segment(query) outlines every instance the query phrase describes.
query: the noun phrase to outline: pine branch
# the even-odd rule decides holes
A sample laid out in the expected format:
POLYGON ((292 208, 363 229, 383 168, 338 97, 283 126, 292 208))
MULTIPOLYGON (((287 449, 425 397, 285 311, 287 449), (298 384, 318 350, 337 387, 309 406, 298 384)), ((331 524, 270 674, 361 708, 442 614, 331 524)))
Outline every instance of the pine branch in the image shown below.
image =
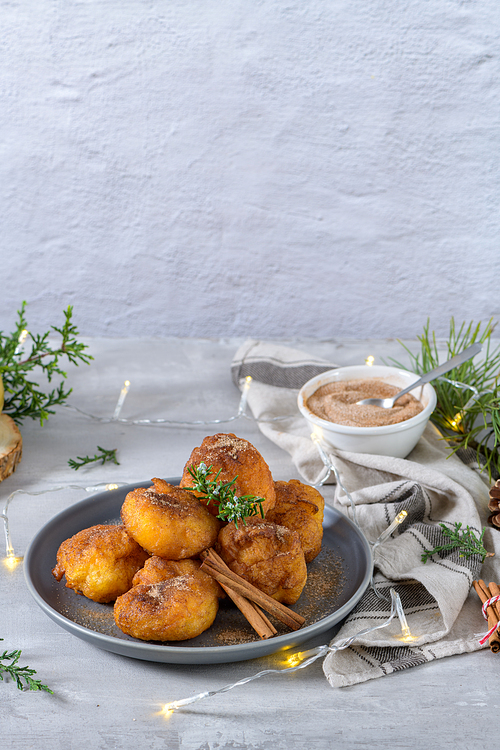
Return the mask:
MULTIPOLYGON (((483 343, 483 352, 480 358, 469 360, 432 383, 437 395, 437 405, 430 419, 440 429, 451 444, 451 454, 462 448, 471 448, 475 450, 479 466, 488 474, 490 482, 494 474, 500 474, 500 386, 499 382, 500 362, 500 347, 492 348, 491 338, 494 328, 492 320, 485 324, 462 323, 458 329, 451 317, 449 335, 446 344, 448 357, 451 358, 476 341, 483 343), (459 386, 454 383, 461 383, 468 387, 459 386)), ((418 337, 422 349, 416 355, 400 341, 409 356, 411 364, 409 368, 391 357, 390 362, 395 365, 422 375, 439 365, 439 352, 435 333, 430 331, 429 319, 422 335, 418 337)))

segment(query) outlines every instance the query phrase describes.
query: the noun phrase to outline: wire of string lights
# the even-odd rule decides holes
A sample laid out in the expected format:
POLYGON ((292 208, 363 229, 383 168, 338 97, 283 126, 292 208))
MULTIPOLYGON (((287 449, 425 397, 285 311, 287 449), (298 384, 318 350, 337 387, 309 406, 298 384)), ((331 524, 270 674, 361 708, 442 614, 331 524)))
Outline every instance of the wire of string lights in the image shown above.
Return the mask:
POLYGON ((88 418, 101 423, 110 423, 115 422, 126 425, 151 426, 192 426, 226 424, 242 418, 260 422, 276 422, 294 418, 296 414, 256 419, 247 413, 246 409, 249 389, 253 380, 251 376, 247 376, 242 382, 242 391, 237 412, 229 417, 209 420, 196 420, 190 421, 161 418, 149 419, 151 418, 131 419, 119 417, 131 385, 130 381, 126 380, 122 388, 112 417, 101 417, 87 412, 71 404, 65 404, 64 408, 74 411, 88 418))
POLYGON ((178 709, 202 700, 231 690, 267 675, 276 674, 280 675, 293 673, 310 665, 318 659, 327 655, 347 648, 357 639, 371 632, 387 627, 395 617, 399 616, 402 608, 399 596, 395 590, 391 588, 391 610, 387 619, 383 622, 362 630, 351 636, 331 645, 326 644, 301 652, 294 653, 285 660, 290 666, 279 669, 267 669, 228 685, 214 691, 206 691, 185 699, 177 700, 165 704, 160 713, 168 718, 178 709))

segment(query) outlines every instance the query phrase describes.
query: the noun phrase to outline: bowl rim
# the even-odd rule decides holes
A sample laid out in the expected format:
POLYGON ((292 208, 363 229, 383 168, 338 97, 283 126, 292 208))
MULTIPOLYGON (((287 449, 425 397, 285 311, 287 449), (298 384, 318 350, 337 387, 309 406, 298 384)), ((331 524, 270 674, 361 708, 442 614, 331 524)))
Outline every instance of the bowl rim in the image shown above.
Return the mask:
POLYGON ((437 404, 436 392, 431 383, 423 384, 422 388, 427 389, 429 396, 429 401, 420 413, 409 419, 394 424, 368 427, 359 426, 341 425, 322 418, 314 414, 305 404, 304 391, 325 378, 333 378, 320 383, 324 385, 335 380, 334 374, 341 371, 356 370, 363 370, 364 368, 375 377, 377 372, 380 378, 383 370, 386 374, 399 374, 406 378, 413 375, 416 383, 420 376, 416 373, 396 367, 381 365, 363 365, 350 365, 331 369, 317 375, 310 379, 300 388, 297 401, 299 410, 306 419, 327 432, 336 432, 346 434, 363 436, 392 434, 409 430, 429 419, 437 404))

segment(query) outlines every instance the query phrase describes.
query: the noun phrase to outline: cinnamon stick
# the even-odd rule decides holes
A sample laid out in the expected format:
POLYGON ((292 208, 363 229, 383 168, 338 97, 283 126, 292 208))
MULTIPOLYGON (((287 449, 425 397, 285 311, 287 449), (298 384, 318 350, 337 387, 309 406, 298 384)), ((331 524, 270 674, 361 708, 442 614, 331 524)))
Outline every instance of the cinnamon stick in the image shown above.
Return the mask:
POLYGON ((241 612, 260 637, 264 639, 271 637, 277 633, 276 629, 261 610, 255 604, 239 594, 227 586, 219 582, 224 590, 241 612))
MULTIPOLYGON (((220 584, 226 593, 242 613, 252 627, 262 639, 266 639, 275 635, 278 631, 258 606, 239 594, 228 586, 223 584, 220 584)), ((202 560, 206 558, 212 550, 206 550, 201 553, 202 560)), ((224 562, 219 558, 222 564, 224 562)))
POLYGON ((226 586, 242 596, 259 605, 263 609, 274 616, 293 630, 299 629, 305 622, 305 618, 291 610, 282 604, 266 594, 241 577, 231 571, 217 554, 211 549, 206 556, 202 564, 201 569, 208 573, 222 585, 226 586))
MULTIPOLYGON (((473 581, 474 588, 480 599, 483 604, 492 596, 490 590, 483 580, 473 581)), ((487 607, 486 612, 488 619, 488 629, 490 629, 499 622, 499 617, 496 608, 491 605, 487 607)), ((497 628, 489 639, 490 650, 494 653, 500 652, 500 635, 497 628)))
MULTIPOLYGON (((489 588, 492 596, 495 596, 500 595, 500 587, 494 582, 490 582, 489 584, 489 588)), ((500 600, 497 600, 492 606, 496 609, 496 613, 499 620, 500 620, 500 600)))

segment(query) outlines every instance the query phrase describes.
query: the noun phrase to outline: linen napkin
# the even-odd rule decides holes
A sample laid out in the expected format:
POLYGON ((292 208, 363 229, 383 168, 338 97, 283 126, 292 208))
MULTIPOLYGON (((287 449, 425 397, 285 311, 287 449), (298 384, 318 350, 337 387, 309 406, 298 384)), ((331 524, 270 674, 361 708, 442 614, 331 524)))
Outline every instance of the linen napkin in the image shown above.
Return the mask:
MULTIPOLYGON (((488 479, 451 453, 448 444, 430 422, 416 447, 406 459, 328 450, 329 457, 339 472, 342 484, 350 495, 356 509, 355 521, 372 544, 403 509, 409 514, 390 538, 374 548, 374 587, 369 587, 332 642, 349 637, 386 619, 390 611, 390 587, 400 594, 411 635, 404 640, 397 618, 387 627, 358 638, 350 648, 327 655, 324 661, 324 673, 333 687, 350 685, 454 654, 482 649, 479 639, 488 628, 482 616, 480 601, 471 586, 473 580, 481 577, 488 581, 500 581, 500 533, 488 527, 484 539, 484 547, 498 555, 481 563, 480 556, 463 557, 456 551, 438 553, 423 564, 422 553, 448 541, 439 524, 443 523, 452 530, 457 521, 479 534, 487 519, 488 479)), ((239 386, 248 374, 253 379, 247 395, 248 404, 263 434, 288 452, 305 482, 317 485, 325 475, 325 468, 310 434, 310 428, 296 407, 298 389, 311 377, 336 366, 297 350, 271 343, 250 340, 237 351, 232 364, 233 381, 239 386)), ((324 486, 321 491, 327 501, 352 518, 351 502, 339 486, 324 486)), ((334 475, 327 482, 334 484, 334 475)))

